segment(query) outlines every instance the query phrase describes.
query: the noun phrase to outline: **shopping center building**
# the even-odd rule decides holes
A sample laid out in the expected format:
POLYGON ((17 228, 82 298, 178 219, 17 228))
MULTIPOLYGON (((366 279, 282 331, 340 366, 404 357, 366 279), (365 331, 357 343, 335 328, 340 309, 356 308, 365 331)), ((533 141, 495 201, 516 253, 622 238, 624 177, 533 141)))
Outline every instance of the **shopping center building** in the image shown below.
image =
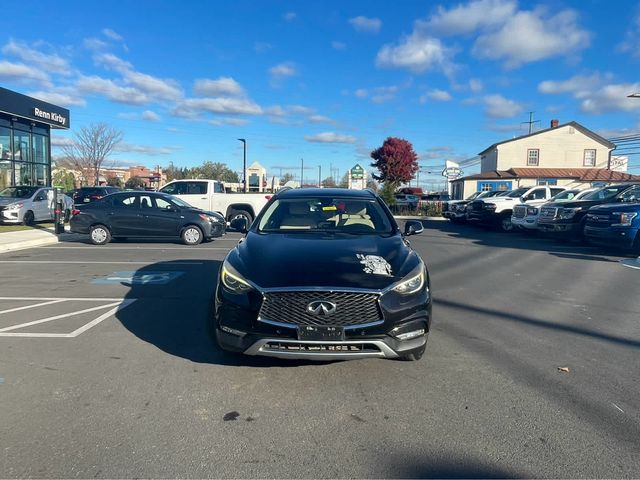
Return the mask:
POLYGON ((36 185, 51 186, 51 146, 50 133, 51 129, 68 129, 70 125, 70 113, 67 109, 0 87, 0 190, 8 186, 21 185, 36 185))

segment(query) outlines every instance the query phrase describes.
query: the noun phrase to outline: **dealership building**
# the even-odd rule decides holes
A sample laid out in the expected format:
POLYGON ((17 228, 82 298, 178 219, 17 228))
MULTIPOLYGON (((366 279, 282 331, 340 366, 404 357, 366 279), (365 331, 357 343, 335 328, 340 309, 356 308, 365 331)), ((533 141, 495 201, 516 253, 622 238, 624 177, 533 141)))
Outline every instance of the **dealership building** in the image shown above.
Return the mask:
POLYGON ((50 133, 51 129, 68 129, 70 125, 70 113, 67 109, 0 87, 0 190, 9 186, 22 185, 51 186, 51 146, 50 133))

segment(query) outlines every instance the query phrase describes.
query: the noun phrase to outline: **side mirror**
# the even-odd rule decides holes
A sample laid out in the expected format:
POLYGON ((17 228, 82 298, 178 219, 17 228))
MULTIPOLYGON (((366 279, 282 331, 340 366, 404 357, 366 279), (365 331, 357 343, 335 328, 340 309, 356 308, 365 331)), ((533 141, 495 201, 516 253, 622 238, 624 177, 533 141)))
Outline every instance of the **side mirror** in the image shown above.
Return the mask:
POLYGON ((414 220, 410 220, 405 223, 404 236, 409 236, 417 234, 422 233, 424 229, 422 223, 419 221, 414 220))
POLYGON ((171 212, 175 212, 174 213, 179 211, 178 207, 177 207, 173 205, 168 205, 165 209, 165 211, 171 212))
POLYGON ((247 233, 248 229, 248 226, 246 218, 236 218, 232 220, 231 219, 230 226, 231 228, 241 233, 247 233))
POLYGON ((523 196, 522 197, 521 195, 520 200, 522 203, 526 203, 527 200, 528 199, 523 196))

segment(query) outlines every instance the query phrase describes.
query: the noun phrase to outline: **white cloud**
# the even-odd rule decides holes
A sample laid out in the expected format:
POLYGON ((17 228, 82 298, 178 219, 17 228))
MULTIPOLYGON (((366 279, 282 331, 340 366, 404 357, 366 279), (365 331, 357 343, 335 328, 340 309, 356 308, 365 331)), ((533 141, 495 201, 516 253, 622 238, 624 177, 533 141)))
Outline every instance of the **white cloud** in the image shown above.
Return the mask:
POLYGON ((293 21, 297 18, 297 14, 294 12, 288 12, 283 15, 283 19, 288 22, 292 22, 293 21))
POLYGON ((186 99, 178 103, 174 110, 174 114, 187 118, 191 118, 205 112, 218 114, 239 115, 259 115, 263 113, 262 108, 250 99, 242 98, 234 98, 218 97, 216 98, 196 98, 186 99))
POLYGON ((307 141, 317 143, 332 143, 349 144, 354 144, 358 140, 354 137, 349 135, 343 135, 332 132, 324 132, 314 135, 308 135, 303 138, 307 141))
POLYGON ((45 87, 51 87, 51 83, 48 75, 44 73, 39 69, 20 63, 13 63, 5 61, 0 61, 0 80, 13 83, 37 85, 45 87))
POLYGON ((346 48, 346 44, 342 42, 338 41, 332 41, 331 45, 333 49, 338 50, 343 50, 346 48))
POLYGON ((153 156, 166 155, 174 153, 178 149, 175 147, 160 147, 126 143, 121 141, 114 149, 114 151, 122 153, 137 153, 149 155, 153 156))
POLYGON ((121 42, 123 41, 123 37, 111 29, 106 28, 102 30, 102 33, 107 37, 111 39, 116 41, 121 42))
POLYGON ((636 111, 640 111, 640 99, 636 98, 628 98, 628 95, 640 92, 640 82, 635 83, 613 84, 606 85, 583 97, 581 104, 581 110, 586 113, 597 114, 620 111, 629 112, 636 111))
POLYGON ((639 58, 640 56, 640 12, 634 18, 630 27, 627 31, 625 35, 625 39, 617 46, 617 50, 624 53, 630 53, 632 57, 639 58))
POLYGON ((253 47, 255 51, 259 53, 263 53, 272 49, 273 47, 270 43, 264 42, 255 42, 253 47))
POLYGON ((555 94, 572 93, 576 98, 580 98, 585 95, 601 86, 607 80, 611 79, 612 75, 608 74, 604 76, 598 73, 588 75, 576 75, 566 80, 558 81, 547 80, 543 81, 538 84, 538 92, 546 94, 555 94))
POLYGON ((272 77, 279 78, 288 77, 296 75, 297 71, 295 65, 291 62, 285 62, 276 65, 270 68, 269 72, 272 77))
POLYGON ((73 89, 67 88, 69 89, 59 89, 62 91, 38 91, 28 92, 27 95, 41 100, 47 102, 67 108, 72 107, 82 107, 86 106, 86 102, 83 98, 79 97, 73 89))
POLYGON ((354 93, 355 96, 359 98, 364 98, 368 96, 368 91, 365 89, 357 89, 354 93))
POLYGON ((17 42, 12 39, 2 48, 2 52, 6 55, 15 57, 32 66, 37 67, 49 73, 55 73, 65 75, 71 74, 68 61, 62 57, 56 54, 46 54, 32 48, 26 44, 17 42))
POLYGON ((131 71, 125 73, 124 77, 127 83, 131 84, 141 91, 149 95, 155 99, 174 101, 183 97, 183 93, 177 82, 169 79, 162 79, 146 74, 141 73, 139 72, 131 71))
POLYGON ((248 124, 250 120, 239 118, 217 118, 210 121, 209 123, 216 126, 232 125, 233 126, 242 126, 248 124))
POLYGON ((287 111, 281 106, 279 105, 275 105, 265 109, 265 113, 268 115, 273 116, 282 117, 287 115, 287 111))
POLYGON ((488 95, 483 98, 485 106, 485 113, 492 118, 510 118, 522 113, 524 106, 516 101, 508 99, 498 94, 491 95, 488 95))
POLYGON ((330 118, 322 115, 316 115, 310 115, 307 120, 311 123, 320 124, 331 124, 335 122, 330 118))
POLYGON ((438 89, 434 89, 424 94, 420 98, 420 103, 425 103, 430 99, 436 101, 444 102, 452 100, 452 97, 450 93, 444 90, 438 89))
POLYGON ((93 56, 94 62, 95 64, 103 67, 108 70, 113 70, 122 73, 132 70, 133 68, 132 64, 111 53, 98 53, 93 56))
POLYGON ((460 4, 448 10, 440 5, 435 12, 428 20, 419 22, 420 27, 434 35, 441 35, 445 36, 470 34, 481 28, 499 26, 508 20, 516 12, 517 2, 510 0, 475 0, 465 4, 460 4))
POLYGON ((295 114, 299 114, 308 115, 314 113, 315 111, 314 109, 301 105, 290 105, 288 108, 289 111, 295 114))
POLYGON ((54 147, 61 147, 70 146, 74 144, 73 140, 71 138, 59 136, 53 133, 53 131, 52 130, 51 141, 51 146, 54 147))
POLYGON ((83 46, 87 49, 93 51, 98 51, 107 48, 108 46, 107 42, 94 37, 93 37, 83 39, 83 46))
POLYGON ((483 90, 483 83, 481 80, 477 79, 470 79, 469 82, 469 88, 472 92, 477 93, 483 90))
POLYGON ((382 24, 382 21, 378 18, 373 18, 362 16, 358 16, 349 19, 349 22, 356 31, 361 32, 371 33, 375 33, 379 32, 382 24))
POLYGON ((451 61, 454 53, 453 50, 443 45, 439 39, 431 37, 425 36, 415 29, 412 34, 404 37, 396 44, 387 44, 382 47, 377 54, 376 63, 377 67, 392 68, 405 68, 415 72, 419 73, 429 70, 439 70, 447 74, 452 73, 455 67, 451 61))
POLYGON ((549 16, 544 8, 538 8, 532 11, 520 11, 510 17, 498 31, 487 33, 479 36, 474 44, 473 52, 476 57, 497 60, 504 60, 506 68, 514 68, 526 63, 538 61, 553 57, 574 55, 589 45, 591 36, 589 32, 580 28, 577 23, 577 13, 573 10, 563 10, 554 15, 549 16))
POLYGON ((75 84, 79 91, 85 94, 102 95, 115 102, 131 105, 141 105, 151 101, 147 95, 135 88, 118 85, 112 80, 96 76, 81 76, 75 84))
POLYGON ((149 110, 145 110, 142 114, 142 119, 148 121, 153 122, 157 122, 161 120, 161 118, 158 114, 153 111, 149 110))
POLYGON ((237 81, 230 77, 220 77, 214 80, 210 79, 196 79, 194 87, 194 94, 201 96, 211 96, 215 97, 220 95, 225 96, 244 96, 245 92, 241 85, 237 81))

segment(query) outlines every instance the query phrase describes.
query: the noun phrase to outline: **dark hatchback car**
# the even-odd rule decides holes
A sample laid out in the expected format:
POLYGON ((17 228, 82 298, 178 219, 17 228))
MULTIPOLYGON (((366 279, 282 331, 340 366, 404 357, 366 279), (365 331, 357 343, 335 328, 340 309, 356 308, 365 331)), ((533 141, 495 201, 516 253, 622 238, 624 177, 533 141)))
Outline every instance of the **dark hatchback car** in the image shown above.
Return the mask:
POLYGON ((406 236, 422 232, 422 223, 408 220, 402 233, 384 202, 374 192, 339 189, 290 189, 278 193, 269 202, 248 230, 243 219, 232 220, 232 226, 246 233, 245 237, 225 258, 219 275, 210 327, 218 346, 224 350, 252 355, 319 360, 349 359, 371 357, 419 359, 424 353, 430 328, 432 305, 428 272, 424 262, 411 247, 406 236))
POLYGON ((100 200, 79 206, 74 210, 70 222, 71 232, 90 235, 91 243, 98 245, 107 244, 111 239, 142 238, 156 237, 165 238, 180 238, 186 245, 196 245, 205 240, 223 235, 227 227, 224 218, 218 214, 197 209, 177 198, 167 194, 141 191, 143 192, 123 192, 112 194, 100 200))
POLYGON ((122 191, 118 187, 98 186, 96 187, 82 187, 73 191, 72 196, 75 206, 96 201, 101 199, 110 194, 122 191))

